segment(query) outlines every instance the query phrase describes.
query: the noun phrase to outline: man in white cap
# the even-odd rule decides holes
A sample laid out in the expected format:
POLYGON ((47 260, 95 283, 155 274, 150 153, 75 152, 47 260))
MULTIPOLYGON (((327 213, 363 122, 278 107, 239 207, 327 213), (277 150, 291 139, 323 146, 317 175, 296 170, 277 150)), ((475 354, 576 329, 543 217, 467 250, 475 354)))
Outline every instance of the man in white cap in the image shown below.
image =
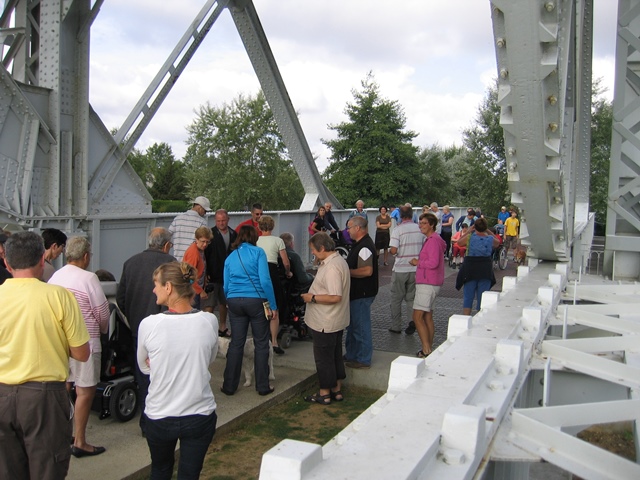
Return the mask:
POLYGON ((203 196, 199 196, 194 199, 192 208, 184 213, 176 216, 168 229, 172 234, 173 250, 173 254, 177 261, 181 262, 185 252, 194 240, 195 230, 200 227, 207 226, 207 222, 205 218, 206 212, 211 211, 209 200, 203 196))

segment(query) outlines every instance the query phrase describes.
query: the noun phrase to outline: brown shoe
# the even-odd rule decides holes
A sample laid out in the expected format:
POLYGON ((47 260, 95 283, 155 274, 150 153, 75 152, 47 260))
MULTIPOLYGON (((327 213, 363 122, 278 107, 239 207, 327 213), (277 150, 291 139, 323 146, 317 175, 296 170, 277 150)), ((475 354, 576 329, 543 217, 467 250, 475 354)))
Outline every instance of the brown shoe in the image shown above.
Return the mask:
POLYGON ((370 367, 370 365, 365 364, 355 361, 349 361, 351 362, 346 362, 345 365, 350 368, 359 369, 369 369, 370 367))

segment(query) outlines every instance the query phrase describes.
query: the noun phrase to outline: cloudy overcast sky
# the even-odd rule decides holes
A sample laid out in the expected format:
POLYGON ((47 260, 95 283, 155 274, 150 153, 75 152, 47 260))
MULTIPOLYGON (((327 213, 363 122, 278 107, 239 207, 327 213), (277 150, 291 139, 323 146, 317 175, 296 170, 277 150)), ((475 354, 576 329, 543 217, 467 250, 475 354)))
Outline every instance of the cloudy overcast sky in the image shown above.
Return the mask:
MULTIPOLYGON (((489 1, 475 0, 436 1, 432 0, 401 0, 394 2, 378 0, 254 0, 255 6, 310 146, 322 171, 328 163, 329 153, 320 140, 334 137, 327 125, 345 121, 344 108, 368 72, 372 71, 384 97, 399 102, 405 110, 408 128, 419 134, 415 141, 418 146, 461 144, 461 130, 470 125, 487 88, 496 74, 496 69, 489 1)), ((92 29, 90 101, 109 129, 119 127, 204 4, 204 0, 159 1, 155 0, 110 0, 104 3, 92 29)), ((195 118, 194 110, 206 102, 217 107, 241 94, 256 94, 259 84, 229 13, 225 9, 137 145, 142 150, 156 142, 167 142, 178 159, 186 152, 186 128, 195 118)), ((595 0, 594 29, 594 75, 602 78, 610 99, 613 91, 616 3, 610 0, 595 0)))

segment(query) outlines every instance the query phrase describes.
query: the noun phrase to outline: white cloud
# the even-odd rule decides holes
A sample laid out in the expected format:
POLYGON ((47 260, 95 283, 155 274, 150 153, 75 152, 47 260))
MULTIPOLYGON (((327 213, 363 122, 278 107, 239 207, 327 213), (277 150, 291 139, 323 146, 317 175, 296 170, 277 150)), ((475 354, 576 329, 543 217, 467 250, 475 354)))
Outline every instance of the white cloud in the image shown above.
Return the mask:
MULTIPOLYGON (((405 0, 391 4, 385 0, 324 0, 320 2, 293 0, 254 0, 255 6, 308 141, 321 169, 327 165, 329 153, 321 142, 321 138, 333 138, 333 133, 326 126, 346 120, 343 110, 369 70, 373 71, 383 97, 399 102, 405 109, 408 128, 419 134, 415 141, 418 146, 461 144, 461 130, 470 125, 487 88, 496 76, 490 1, 460 0, 453 3, 418 0, 405 0)), ((117 127, 122 123, 204 3, 200 0, 183 0, 179 2, 158 2, 154 0, 111 0, 104 3, 92 31, 92 61, 91 102, 108 127, 117 127)), ((160 140, 169 143, 179 159, 186 152, 186 128, 194 119, 194 109, 208 102, 215 106, 230 101, 240 93, 253 94, 259 90, 259 83, 229 14, 226 10, 220 17, 140 140, 138 147, 143 149, 160 140)), ((598 0, 595 4, 594 75, 604 77, 603 84, 613 94, 613 50, 615 13, 598 0)))

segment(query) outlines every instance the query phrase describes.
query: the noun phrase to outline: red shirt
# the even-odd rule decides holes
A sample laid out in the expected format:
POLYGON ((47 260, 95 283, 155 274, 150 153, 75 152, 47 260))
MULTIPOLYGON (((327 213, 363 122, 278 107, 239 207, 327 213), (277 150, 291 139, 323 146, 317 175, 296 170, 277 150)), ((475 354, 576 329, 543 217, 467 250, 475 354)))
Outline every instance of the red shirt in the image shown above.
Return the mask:
POLYGON ((241 226, 248 225, 253 226, 256 230, 258 234, 258 236, 262 236, 262 232, 258 226, 258 222, 254 222, 252 218, 242 222, 237 226, 235 230, 238 231, 241 226))

